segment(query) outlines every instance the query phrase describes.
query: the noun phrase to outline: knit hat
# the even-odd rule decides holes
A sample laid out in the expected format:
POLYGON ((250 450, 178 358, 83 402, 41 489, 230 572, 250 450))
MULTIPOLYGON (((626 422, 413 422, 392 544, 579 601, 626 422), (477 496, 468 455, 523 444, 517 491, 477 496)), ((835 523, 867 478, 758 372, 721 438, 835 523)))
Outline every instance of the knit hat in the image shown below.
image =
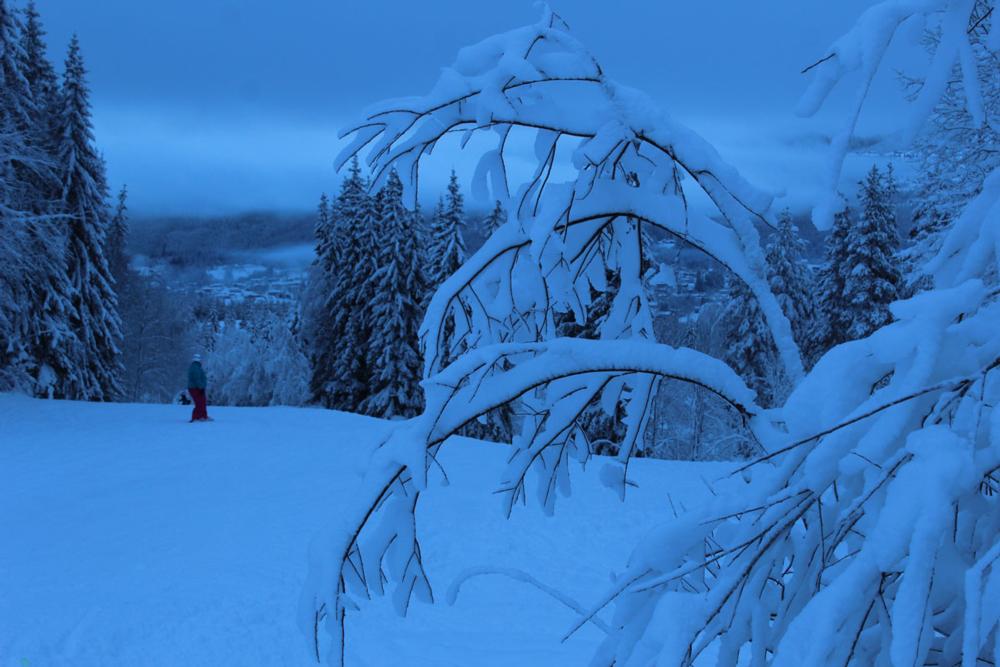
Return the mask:
POLYGON ((193 361, 200 362, 201 360, 201 355, 198 353, 197 353, 193 355, 193 361))

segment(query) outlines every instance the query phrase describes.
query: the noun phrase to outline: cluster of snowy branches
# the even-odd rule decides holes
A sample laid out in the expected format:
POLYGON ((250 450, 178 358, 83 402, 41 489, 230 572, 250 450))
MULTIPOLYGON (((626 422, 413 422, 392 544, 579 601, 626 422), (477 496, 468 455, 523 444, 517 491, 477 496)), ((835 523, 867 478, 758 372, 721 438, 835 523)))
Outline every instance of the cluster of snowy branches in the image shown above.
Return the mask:
MULTIPOLYGON (((624 497, 629 459, 647 423, 651 393, 662 379, 702 386, 728 405, 763 453, 742 467, 740 488, 650 530, 612 584, 568 631, 568 635, 613 605, 594 665, 690 665, 711 646, 719 652, 718 664, 829 665, 993 664, 997 659, 1000 536, 994 475, 1000 467, 1000 413, 994 412, 1000 351, 997 273, 1000 266, 1000 174, 994 172, 941 236, 940 249, 922 269, 933 288, 885 305, 899 277, 869 252, 841 266, 848 309, 868 298, 873 312, 834 334, 858 339, 833 345, 805 375, 795 336, 767 270, 753 222, 773 225, 770 198, 748 185, 702 140, 661 113, 641 94, 613 83, 555 15, 546 12, 541 22, 465 48, 428 95, 381 104, 353 129, 344 160, 365 148, 376 175, 395 169, 415 177, 422 157, 446 134, 494 136, 477 172, 477 188, 491 187, 512 217, 434 293, 424 322, 426 411, 399 426, 374 454, 367 475, 367 501, 316 546, 300 619, 320 658, 343 662, 344 615, 368 596, 389 593, 402 613, 413 599, 434 599, 421 559, 415 510, 439 448, 466 423, 517 398, 527 413, 497 487, 509 509, 533 495, 550 512, 559 493, 568 493, 571 467, 591 454, 580 420, 595 398, 610 411, 622 405, 623 434, 617 462, 605 462, 601 478, 624 497), (727 364, 702 352, 654 343, 642 278, 642 231, 653 224, 720 261, 757 301, 792 392, 784 404, 763 411, 755 394, 727 364), (621 277, 596 340, 557 337, 557 313, 572 310, 582 323, 593 306, 591 287, 606 292, 608 272, 621 277), (505 159, 508 137, 525 132, 535 139, 536 170, 526 183, 512 183, 505 159), (699 186, 718 207, 720 222, 688 214, 684 189, 699 186), (465 352, 445 366, 435 343, 449 334, 469 341, 465 352), (558 157, 569 158, 574 174, 558 183, 553 169, 558 157)), ((957 62, 970 123, 982 127, 985 107, 970 36, 998 24, 976 2, 877 2, 814 66, 799 112, 813 114, 844 75, 860 69, 862 81, 844 129, 832 145, 831 189, 813 217, 824 228, 833 223, 840 166, 879 64, 901 23, 913 20, 935 25, 941 35, 907 128, 912 134, 934 108, 957 62)), ((885 236, 885 216, 870 193, 892 188, 874 171, 866 182, 861 218, 840 216, 841 239, 885 236)), ((991 29, 982 43, 993 52, 1000 46, 1000 29, 991 29)))
POLYGON ((205 362, 210 378, 209 397, 213 404, 238 406, 305 405, 308 401, 308 361, 288 319, 269 312, 258 321, 238 323, 230 320, 224 322, 219 333, 214 336, 205 362))
MULTIPOLYGON (((915 186, 916 211, 910 235, 913 242, 907 250, 909 281, 921 283, 923 267, 940 248, 944 232, 961 213, 964 208, 980 191, 987 176, 1000 165, 1000 158, 995 148, 1000 140, 998 130, 1000 119, 1000 57, 990 45, 990 21, 994 5, 984 0, 975 0, 971 14, 972 20, 967 31, 968 44, 962 63, 953 65, 951 71, 945 73, 940 97, 908 152, 918 168, 915 186), (981 118, 977 118, 966 109, 963 77, 974 68, 981 90, 981 118)), ((924 45, 932 55, 941 43, 943 34, 940 26, 932 25, 924 33, 924 45)), ((903 80, 914 99, 921 94, 925 77, 903 75, 903 80)), ((930 286, 924 277, 922 287, 930 286)))
POLYGON ((123 396, 121 356, 122 329, 110 257, 122 257, 123 234, 116 233, 109 208, 105 166, 94 145, 89 98, 80 46, 75 37, 71 41, 61 81, 47 58, 42 25, 32 2, 21 12, 5 0, 0 0, 0 389, 19 388, 39 395, 91 400, 112 400, 123 396))

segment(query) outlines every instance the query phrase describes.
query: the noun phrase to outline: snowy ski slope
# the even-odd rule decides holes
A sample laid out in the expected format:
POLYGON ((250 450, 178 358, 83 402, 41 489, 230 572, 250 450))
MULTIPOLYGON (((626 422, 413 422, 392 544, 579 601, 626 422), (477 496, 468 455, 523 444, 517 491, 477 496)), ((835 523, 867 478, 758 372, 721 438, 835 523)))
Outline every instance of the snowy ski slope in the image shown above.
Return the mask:
MULTIPOLYGON (((212 408, 215 423, 187 424, 188 409, 175 406, 49 402, 0 394, 0 667, 81 666, 315 665, 310 646, 296 626, 296 611, 305 574, 309 541, 348 502, 359 485, 370 448, 389 425, 378 420, 322 410, 281 408, 212 408)), ((708 493, 704 481, 719 478, 726 465, 635 461, 630 469, 637 486, 623 505, 599 483, 597 463, 574 477, 574 493, 550 519, 531 506, 506 521, 493 494, 507 448, 469 440, 454 440, 440 456, 451 484, 435 484, 418 509, 425 558, 438 604, 415 606, 407 619, 396 617, 388 600, 375 600, 348 616, 348 665, 585 665, 602 634, 590 625, 564 644, 558 640, 574 618, 571 611, 532 586, 493 574, 466 581, 454 605, 448 605, 447 591, 454 578, 474 567, 518 568, 586 606, 605 589, 612 571, 625 565, 631 543, 657 521, 708 493)))

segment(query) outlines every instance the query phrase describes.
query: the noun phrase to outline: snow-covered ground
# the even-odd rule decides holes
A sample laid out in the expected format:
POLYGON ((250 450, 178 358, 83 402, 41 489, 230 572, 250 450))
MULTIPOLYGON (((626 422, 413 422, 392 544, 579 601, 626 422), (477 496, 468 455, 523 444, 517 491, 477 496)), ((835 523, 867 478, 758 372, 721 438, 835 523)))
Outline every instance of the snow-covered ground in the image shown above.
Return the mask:
MULTIPOLYGON (((372 443, 389 425, 378 420, 320 410, 280 408, 213 408, 215 423, 187 424, 187 409, 175 406, 49 402, 0 394, 0 666, 315 665, 296 623, 297 606, 306 571, 308 545, 314 534, 354 499, 372 443)), ((629 469, 637 486, 623 505, 597 481, 597 465, 574 477, 574 493, 550 519, 534 508, 521 509, 506 521, 493 494, 506 448, 469 440, 454 440, 441 453, 451 484, 436 484, 420 504, 419 515, 424 554, 438 604, 414 606, 408 618, 398 618, 387 601, 375 601, 349 617, 347 665, 584 665, 601 634, 589 625, 564 644, 559 641, 574 615, 534 587, 494 575, 468 580, 453 607, 444 595, 455 576, 472 567, 520 568, 585 605, 606 587, 610 572, 624 565, 631 544, 651 525, 707 493, 705 482, 723 473, 725 465, 634 461, 629 469)))

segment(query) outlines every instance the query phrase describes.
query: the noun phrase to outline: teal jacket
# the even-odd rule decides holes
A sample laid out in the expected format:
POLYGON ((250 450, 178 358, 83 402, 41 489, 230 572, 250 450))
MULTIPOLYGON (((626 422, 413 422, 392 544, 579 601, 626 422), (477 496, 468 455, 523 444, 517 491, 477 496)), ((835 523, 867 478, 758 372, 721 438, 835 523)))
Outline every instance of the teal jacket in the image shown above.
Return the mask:
POLYGON ((206 375, 199 361, 193 361, 189 367, 188 372, 188 388, 206 389, 207 380, 206 375))

